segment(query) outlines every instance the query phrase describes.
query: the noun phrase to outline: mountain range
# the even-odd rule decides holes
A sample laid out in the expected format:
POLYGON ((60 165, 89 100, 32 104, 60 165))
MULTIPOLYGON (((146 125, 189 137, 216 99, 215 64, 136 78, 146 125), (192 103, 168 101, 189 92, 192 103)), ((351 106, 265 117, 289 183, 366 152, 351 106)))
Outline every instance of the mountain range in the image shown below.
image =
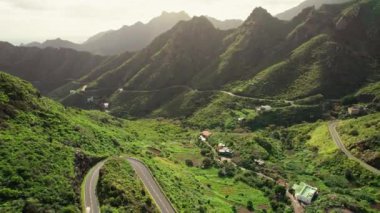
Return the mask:
POLYGON ((231 30, 222 30, 215 27, 207 17, 195 17, 187 21, 181 21, 168 31, 155 38, 147 47, 135 53, 126 53, 109 57, 94 56, 90 54, 66 49, 41 49, 3 45, 2 64, 4 70, 30 81, 40 83, 35 85, 45 93, 68 105, 86 108, 98 108, 99 102, 111 102, 111 112, 121 116, 189 116, 212 101, 216 91, 226 91, 238 95, 255 98, 276 98, 288 100, 295 100, 320 95, 327 99, 337 99, 353 93, 370 83, 378 81, 379 41, 379 3, 375 1, 361 1, 357 2, 333 5, 323 5, 318 9, 311 7, 305 9, 290 21, 285 21, 274 17, 262 8, 256 8, 239 28, 231 30), (50 69, 41 60, 51 61, 51 57, 63 64, 50 69), (77 55, 84 57, 79 68, 75 67, 77 55), (85 86, 86 92, 70 94, 70 91, 80 91, 85 86), (28 51, 49 55, 37 57, 28 51), (86 100, 95 98, 97 104, 89 104, 86 100), (9 61, 9 49, 13 49, 14 56, 9 61), (71 70, 62 74, 57 72, 67 69, 71 70), (31 68, 32 63, 41 66, 31 68), (32 76, 27 73, 41 73, 32 76), (51 81, 55 76, 58 81, 51 81), (68 78, 74 81, 67 82, 68 78))
MULTIPOLYGON (((186 21, 192 18, 188 14, 182 11, 183 12, 174 13, 164 12, 158 17, 154 18, 147 23, 138 22, 130 26, 124 26, 117 30, 111 30, 99 33, 89 38, 88 40, 81 44, 74 43, 69 41, 63 40, 59 38, 54 40, 48 40, 42 43, 34 42, 24 45, 28 47, 35 47, 44 48, 48 47, 61 48, 69 48, 81 51, 85 51, 101 55, 115 55, 123 53, 127 51, 133 52, 138 51, 146 47, 154 38, 172 28, 176 24, 181 21, 186 21)), ((211 17, 207 18, 218 28, 224 30, 232 29, 238 27, 243 22, 240 20, 229 20, 221 21, 211 17)))
POLYGON ((137 53, 115 69, 106 72, 96 77, 90 75, 82 80, 82 85, 86 84, 91 92, 84 95, 75 95, 65 98, 64 103, 83 107, 86 97, 104 97, 113 104, 115 112, 125 114, 134 107, 142 110, 137 114, 152 115, 161 110, 163 105, 181 105, 189 100, 200 99, 200 107, 205 100, 201 92, 225 90, 248 97, 265 98, 298 99, 320 94, 329 99, 339 98, 353 93, 370 82, 378 81, 379 39, 379 31, 373 26, 379 26, 378 4, 371 1, 367 3, 360 3, 323 6, 319 9, 307 8, 291 21, 283 21, 271 16, 267 11, 261 8, 256 8, 242 26, 231 32, 218 30, 204 17, 196 17, 186 22, 179 23, 169 31, 156 38, 148 47, 137 53), (157 99, 159 90, 161 99, 157 99))
MULTIPOLYGON (((380 180, 380 0, 360 0, 346 3, 307 7, 287 21, 273 16, 261 7, 255 8, 246 20, 234 29, 225 30, 238 22, 231 21, 224 27, 216 27, 216 21, 204 16, 191 18, 174 23, 172 27, 154 38, 142 49, 103 56, 73 49, 72 43, 61 40, 50 41, 45 48, 15 46, 0 41, 0 212, 94 212, 168 212, 205 212, 378 212, 380 204, 379 194, 380 180), (305 190, 308 204, 302 204, 305 190)), ((90 39, 95 42, 108 34, 102 33, 90 39)))
POLYGON ((287 10, 281 13, 276 15, 277 18, 284 20, 290 20, 296 16, 304 9, 310 7, 314 7, 318 8, 324 4, 338 4, 348 2, 353 0, 307 0, 305 1, 304 1, 297 6, 287 10))

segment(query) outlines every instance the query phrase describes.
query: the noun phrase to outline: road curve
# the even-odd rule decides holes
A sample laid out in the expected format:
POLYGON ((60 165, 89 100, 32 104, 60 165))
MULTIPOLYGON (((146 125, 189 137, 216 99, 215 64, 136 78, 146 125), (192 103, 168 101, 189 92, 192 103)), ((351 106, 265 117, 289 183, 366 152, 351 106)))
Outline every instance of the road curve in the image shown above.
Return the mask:
POLYGON ((134 169, 142 181, 144 185, 149 192, 152 197, 155 201, 162 213, 173 213, 177 212, 175 210, 168 199, 163 192, 158 184, 155 180, 152 174, 148 168, 140 161, 136 159, 132 158, 127 158, 131 165, 134 169))
POLYGON ((337 121, 331 121, 333 122, 329 122, 328 126, 330 134, 335 143, 342 152, 349 158, 357 162, 364 168, 374 173, 375 174, 380 175, 380 170, 379 170, 375 168, 358 158, 352 155, 347 149, 344 145, 337 131, 336 130, 337 125, 337 121))
POLYGON ((84 182, 85 186, 84 193, 84 204, 85 212, 88 213, 100 213, 100 209, 98 200, 96 194, 96 188, 99 177, 99 172, 103 165, 104 165, 105 161, 101 161, 92 168, 86 176, 84 182))
MULTIPOLYGON (((149 169, 140 161, 136 159, 132 158, 124 158, 129 161, 131 165, 134 169, 146 188, 149 192, 162 213, 175 213, 175 210, 168 199, 165 195, 160 187, 153 177, 153 176, 149 169)), ((84 182, 84 199, 83 197, 84 203, 85 213, 100 213, 100 208, 98 199, 96 193, 96 188, 99 177, 99 172, 102 167, 107 160, 100 162, 93 167, 86 176, 84 182)))

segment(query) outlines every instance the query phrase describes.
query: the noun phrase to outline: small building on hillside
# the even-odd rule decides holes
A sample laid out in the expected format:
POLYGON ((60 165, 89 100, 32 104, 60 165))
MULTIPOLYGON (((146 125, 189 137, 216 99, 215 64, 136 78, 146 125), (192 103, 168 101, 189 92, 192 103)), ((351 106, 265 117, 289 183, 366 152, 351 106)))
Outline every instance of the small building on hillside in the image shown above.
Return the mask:
POLYGON ((199 138, 200 141, 205 142, 208 140, 202 135, 200 135, 199 138))
POLYGON ((257 165, 261 166, 265 165, 265 161, 260 159, 255 159, 254 161, 257 165))
POLYGON ((363 110, 363 108, 358 106, 351 106, 353 107, 349 107, 348 110, 348 114, 351 115, 359 115, 363 110))
POLYGON ((260 113, 265 112, 271 111, 272 109, 272 107, 268 105, 263 105, 261 106, 256 108, 256 111, 260 113))
POLYGON ((102 106, 104 109, 109 109, 110 104, 106 102, 107 103, 103 103, 102 106))
POLYGON ((296 199, 306 204, 311 204, 312 201, 314 197, 317 193, 318 189, 307 184, 303 182, 299 183, 301 184, 294 184, 291 188, 295 191, 295 195, 294 193, 296 199))
POLYGON ((221 157, 220 156, 220 161, 223 162, 231 163, 232 162, 231 158, 221 157))
POLYGON ((212 134, 210 131, 206 130, 204 131, 202 131, 200 135, 206 138, 206 139, 210 137, 212 134))
POLYGON ((125 90, 123 88, 119 88, 118 91, 120 93, 121 93, 125 90))
POLYGON ((223 143, 219 143, 217 149, 218 154, 222 156, 228 156, 228 157, 232 156, 233 152, 231 149, 224 144, 223 143))
POLYGON ((85 85, 81 88, 81 92, 85 92, 88 86, 86 85, 85 85))

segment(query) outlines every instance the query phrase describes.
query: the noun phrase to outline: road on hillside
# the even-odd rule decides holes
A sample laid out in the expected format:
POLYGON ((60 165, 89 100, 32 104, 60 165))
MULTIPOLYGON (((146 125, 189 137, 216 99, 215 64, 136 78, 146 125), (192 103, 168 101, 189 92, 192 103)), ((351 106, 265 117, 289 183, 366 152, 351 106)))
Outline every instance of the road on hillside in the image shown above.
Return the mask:
POLYGON ((90 170, 85 179, 84 200, 85 209, 86 213, 100 213, 100 209, 98 200, 96 194, 96 188, 99 177, 99 172, 103 165, 104 165, 105 161, 102 161, 97 164, 90 170))
MULTIPOLYGON (((145 187, 149 192, 162 213, 175 213, 175 210, 168 199, 163 192, 158 184, 153 177, 149 169, 140 161, 136 159, 130 158, 126 158, 130 163, 143 183, 145 187)), ((102 161, 94 166, 89 172, 85 179, 84 200, 85 209, 86 213, 100 213, 100 208, 98 199, 96 193, 96 188, 99 177, 99 172, 102 167, 106 161, 102 161)))
POLYGON ((374 173, 375 174, 380 175, 380 170, 379 170, 375 168, 358 158, 357 158, 350 153, 344 145, 337 131, 336 130, 337 125, 337 121, 331 121, 333 122, 329 122, 328 126, 330 134, 335 143, 342 152, 349 158, 357 162, 363 167, 368 170, 374 173))
MULTIPOLYGON (((258 101, 278 101, 280 100, 276 99, 258 98, 241 95, 238 95, 228 91, 220 90, 205 90, 195 89, 189 86, 185 85, 173 85, 171 86, 159 89, 145 90, 124 90, 124 92, 143 93, 159 92, 163 90, 170 89, 181 88, 192 91, 203 92, 209 92, 222 93, 230 96, 233 97, 248 99, 258 101)), ((286 100, 283 101, 293 106, 295 105, 294 101, 286 100)), ((93 91, 99 91, 96 89, 88 90, 87 91, 95 92, 93 91)))
POLYGON ((155 201, 162 213, 173 213, 177 212, 175 210, 168 199, 163 192, 158 184, 155 180, 150 171, 141 161, 131 158, 127 158, 131 165, 134 169, 146 188, 149 192, 155 201))

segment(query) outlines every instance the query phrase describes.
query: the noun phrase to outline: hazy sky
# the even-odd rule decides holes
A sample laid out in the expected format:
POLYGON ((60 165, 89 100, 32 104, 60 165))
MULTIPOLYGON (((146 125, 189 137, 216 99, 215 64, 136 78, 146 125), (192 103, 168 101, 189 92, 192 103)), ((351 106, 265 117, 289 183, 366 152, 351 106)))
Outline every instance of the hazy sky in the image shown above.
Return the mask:
POLYGON ((175 12, 184 10, 191 15, 208 15, 220 19, 229 19, 234 18, 245 19, 255 7, 260 6, 265 7, 271 14, 276 14, 294 6, 303 1, 301 0, 0 0, 0 40, 18 44, 22 42, 41 41, 58 37, 77 42, 81 42, 90 36, 99 32, 111 29, 117 29, 124 25, 129 25, 139 21, 146 22, 152 18, 161 14, 162 11, 175 12))

